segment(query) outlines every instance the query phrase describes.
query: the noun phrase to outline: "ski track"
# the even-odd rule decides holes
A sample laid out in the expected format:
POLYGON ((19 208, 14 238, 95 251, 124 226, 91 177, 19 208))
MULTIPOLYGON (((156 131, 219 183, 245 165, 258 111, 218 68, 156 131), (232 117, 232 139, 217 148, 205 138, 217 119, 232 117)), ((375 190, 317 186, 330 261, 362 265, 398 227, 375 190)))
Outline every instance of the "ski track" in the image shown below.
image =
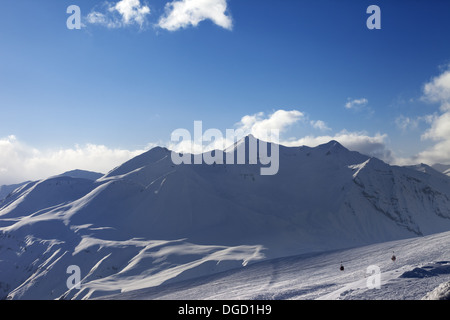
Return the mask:
POLYGON ((442 283, 450 281, 450 252, 446 249, 450 247, 450 232, 430 236, 396 241, 357 248, 324 253, 310 254, 276 259, 254 263, 244 268, 226 271, 222 273, 167 285, 104 297, 101 299, 121 299, 208 300, 232 300, 236 299, 255 300, 315 299, 322 300, 343 300, 347 299, 364 300, 419 300, 442 283), (380 267, 381 289, 368 289, 367 284, 368 277, 372 275, 366 270, 371 264, 380 267), (413 269, 428 270, 428 276, 419 273, 414 276, 409 275, 413 269), (394 263, 390 260, 393 250, 398 258, 394 263), (338 270, 341 260, 345 267, 344 271, 338 270))

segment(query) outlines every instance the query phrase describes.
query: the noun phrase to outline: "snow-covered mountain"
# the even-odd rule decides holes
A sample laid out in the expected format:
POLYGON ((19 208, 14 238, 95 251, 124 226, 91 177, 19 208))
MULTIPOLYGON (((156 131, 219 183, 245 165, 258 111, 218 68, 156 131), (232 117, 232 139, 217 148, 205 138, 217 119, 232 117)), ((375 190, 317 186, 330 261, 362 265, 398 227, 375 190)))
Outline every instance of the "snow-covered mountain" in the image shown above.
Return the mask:
POLYGON ((2 185, 0 187, 0 203, 12 192, 16 189, 30 182, 31 181, 26 181, 28 182, 18 183, 20 184, 2 185))
POLYGON ((436 170, 445 174, 449 176, 450 176, 450 165, 438 164, 434 164, 432 167, 436 170))
POLYGON ((77 170, 74 170, 68 171, 54 177, 65 177, 78 178, 90 180, 96 180, 102 177, 104 174, 96 172, 89 171, 76 169, 77 170))
MULTIPOLYGON (((103 176, 104 175, 100 173, 83 170, 76 169, 71 171, 66 172, 54 177, 63 177, 82 178, 90 180, 95 180, 103 176)), ((7 185, 1 185, 0 188, 0 205, 3 200, 7 197, 14 191, 19 188, 31 182, 32 181, 27 181, 22 183, 7 185)))
MULTIPOLYGON (((279 172, 275 175, 260 175, 261 164, 174 165, 170 150, 157 147, 123 164, 97 180, 62 175, 28 184, 14 191, 0 206, 0 296, 16 299, 90 298, 156 286, 243 266, 256 261, 298 254, 352 247, 431 234, 450 230, 450 178, 428 166, 398 167, 347 149, 335 141, 316 147, 279 147, 279 172), (81 271, 81 289, 67 289, 67 266, 78 265, 81 271)), ((254 136, 248 136, 225 152, 236 152, 243 143, 247 149, 254 136)))

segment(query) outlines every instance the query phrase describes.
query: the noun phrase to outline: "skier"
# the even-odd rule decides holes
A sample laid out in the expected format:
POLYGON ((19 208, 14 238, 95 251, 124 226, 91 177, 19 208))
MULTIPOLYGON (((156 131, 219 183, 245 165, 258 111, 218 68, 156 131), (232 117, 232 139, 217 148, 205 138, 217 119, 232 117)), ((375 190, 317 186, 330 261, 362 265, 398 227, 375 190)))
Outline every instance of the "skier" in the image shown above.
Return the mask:
POLYGON ((340 270, 343 271, 344 271, 344 267, 341 261, 340 270))

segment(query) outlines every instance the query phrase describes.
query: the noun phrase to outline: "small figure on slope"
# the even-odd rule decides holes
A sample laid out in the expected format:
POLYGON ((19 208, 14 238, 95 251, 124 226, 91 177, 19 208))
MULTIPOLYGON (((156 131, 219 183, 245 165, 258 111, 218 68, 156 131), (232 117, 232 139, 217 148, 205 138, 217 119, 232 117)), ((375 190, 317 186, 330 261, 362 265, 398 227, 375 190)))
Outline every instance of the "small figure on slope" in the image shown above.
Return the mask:
POLYGON ((392 255, 391 259, 394 263, 396 261, 396 257, 394 253, 394 250, 393 253, 393 255, 392 255))

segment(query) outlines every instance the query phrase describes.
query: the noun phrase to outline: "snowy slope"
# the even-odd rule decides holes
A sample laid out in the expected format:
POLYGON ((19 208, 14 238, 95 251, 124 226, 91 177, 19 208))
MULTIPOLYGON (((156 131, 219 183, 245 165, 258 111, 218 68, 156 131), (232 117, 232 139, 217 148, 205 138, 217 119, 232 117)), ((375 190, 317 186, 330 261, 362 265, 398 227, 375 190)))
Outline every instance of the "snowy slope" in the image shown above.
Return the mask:
POLYGON ((442 283, 436 288, 432 291, 428 293, 425 297, 422 298, 422 300, 450 300, 450 281, 442 283))
MULTIPOLYGON (((0 217, 5 218, 9 218, 21 216, 27 216, 34 214, 40 210, 51 208, 54 206, 59 205, 73 201, 85 195, 95 187, 95 181, 92 180, 92 173, 86 172, 77 172, 76 176, 62 174, 42 180, 26 183, 22 185, 9 194, 7 198, 0 202, 0 217), (88 178, 82 178, 77 176, 88 176, 88 178)), ((100 177, 102 175, 96 174, 100 177)))
POLYGON ((255 263, 244 268, 236 269, 209 276, 156 287, 133 291, 104 297, 103 299, 120 299, 211 300, 217 299, 222 300, 249 299, 247 300, 295 299, 340 300, 354 299, 361 300, 370 299, 397 300, 444 299, 449 297, 450 265, 450 231, 429 236, 400 240, 356 248, 318 253, 314 253, 276 259, 255 263), (380 288, 374 287, 374 278, 373 266, 377 266, 379 270, 380 288), (394 251, 397 258, 395 262, 390 259, 394 251), (344 271, 338 270, 342 261, 344 271))
POLYGON ((431 167, 438 171, 447 175, 450 176, 450 165, 439 164, 435 164, 431 167))
MULTIPOLYGON (((59 189, 56 192, 60 193, 62 197, 67 196, 68 191, 58 186, 64 185, 64 181, 71 185, 69 189, 78 189, 71 183, 77 181, 79 182, 83 180, 90 185, 90 181, 94 181, 102 177, 104 174, 82 170, 73 170, 39 181, 29 181, 18 184, 0 186, 0 208, 7 206, 17 200, 17 198, 24 195, 25 190, 33 190, 38 185, 39 185, 38 189, 45 185, 49 186, 53 184, 57 187, 52 189, 59 189), (76 179, 83 179, 81 180, 74 180, 76 179)), ((49 189, 53 188, 44 187, 42 193, 39 197, 58 201, 49 189)), ((39 206, 35 200, 32 200, 31 211, 36 211, 39 206)), ((82 195, 86 192, 85 189, 81 188, 78 193, 82 195)), ((50 205, 44 204, 43 207, 46 207, 50 205)), ((73 195, 71 198, 76 198, 73 195)))
POLYGON ((31 182, 29 181, 21 183, 10 185, 1 185, 0 188, 0 203, 12 192, 16 189, 24 185, 25 184, 31 182))
POLYGON ((56 177, 65 177, 78 178, 92 180, 96 180, 102 177, 104 175, 101 173, 95 172, 77 169, 69 171, 68 171, 61 174, 56 177))
MULTIPOLYGON (((312 252, 319 252, 426 235, 450 230, 450 178, 434 170, 391 166, 379 160, 346 149, 335 141, 313 148, 289 148, 280 146, 279 174, 271 176, 260 176, 260 165, 173 165, 170 150, 157 147, 123 164, 97 180, 66 176, 58 176, 28 184, 15 191, 0 208, 0 296, 16 299, 92 298, 113 293, 130 291, 215 273, 261 260, 312 252), (67 290, 67 269, 72 264, 81 268, 82 290, 67 290)), ((250 136, 226 151, 235 152, 243 144, 247 149, 250 136)))

